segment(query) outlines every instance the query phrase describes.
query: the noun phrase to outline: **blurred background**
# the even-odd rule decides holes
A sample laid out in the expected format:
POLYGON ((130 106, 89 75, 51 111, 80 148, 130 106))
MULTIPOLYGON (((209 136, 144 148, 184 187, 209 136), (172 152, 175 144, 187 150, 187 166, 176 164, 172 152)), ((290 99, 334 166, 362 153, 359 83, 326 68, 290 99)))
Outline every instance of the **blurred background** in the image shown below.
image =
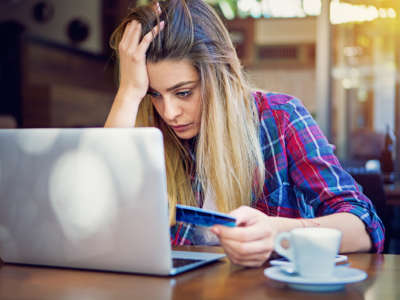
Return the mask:
MULTIPOLYGON (((398 219, 395 207, 400 204, 400 137, 400 0, 208 0, 225 22, 246 71, 255 86, 264 90, 288 93, 300 98, 315 118, 332 144, 336 145, 336 153, 344 166, 367 188, 378 186, 377 191, 368 191, 392 232, 392 221, 398 219)), ((0 0, 0 128, 75 127, 103 126, 117 88, 115 61, 108 45, 110 34, 131 8, 149 2, 145 0, 0 0)))

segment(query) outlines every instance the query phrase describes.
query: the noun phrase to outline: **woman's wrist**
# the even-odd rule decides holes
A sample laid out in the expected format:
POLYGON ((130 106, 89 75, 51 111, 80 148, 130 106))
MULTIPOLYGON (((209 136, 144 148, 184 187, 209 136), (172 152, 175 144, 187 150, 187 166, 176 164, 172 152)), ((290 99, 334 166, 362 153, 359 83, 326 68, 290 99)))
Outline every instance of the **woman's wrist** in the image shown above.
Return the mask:
POLYGON ((135 90, 129 90, 119 89, 115 97, 112 105, 111 110, 106 120, 105 127, 134 127, 137 114, 140 103, 143 97, 135 90))
POLYGON ((118 90, 114 100, 114 102, 118 102, 121 104, 127 104, 134 105, 138 107, 143 98, 144 98, 145 94, 134 89, 126 88, 121 88, 121 86, 118 90))
POLYGON ((278 226, 278 233, 291 231, 292 230, 296 228, 302 228, 316 226, 309 223, 309 219, 297 218, 298 219, 292 218, 276 217, 280 220, 277 220, 279 225, 278 226))

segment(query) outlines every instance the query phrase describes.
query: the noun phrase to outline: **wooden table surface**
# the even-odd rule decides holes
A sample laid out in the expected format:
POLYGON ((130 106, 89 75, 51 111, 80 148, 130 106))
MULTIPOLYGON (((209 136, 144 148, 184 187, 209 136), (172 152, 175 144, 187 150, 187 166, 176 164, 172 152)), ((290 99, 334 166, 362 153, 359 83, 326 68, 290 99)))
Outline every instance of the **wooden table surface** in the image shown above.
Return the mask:
POLYGON ((352 267, 362 269, 368 273, 368 278, 363 282, 347 285, 343 291, 326 293, 304 292, 292 290, 284 284, 266 278, 263 273, 264 269, 268 264, 260 268, 246 268, 233 265, 226 259, 216 263, 173 277, 162 277, 104 272, 25 266, 5 264, 0 268, 0 300, 17 299, 75 299, 95 300, 110 299, 149 299, 153 300, 162 299, 187 299, 191 300, 200 299, 293 299, 297 300, 308 299, 348 299, 383 300, 400 299, 400 255, 351 254, 348 259, 352 267))

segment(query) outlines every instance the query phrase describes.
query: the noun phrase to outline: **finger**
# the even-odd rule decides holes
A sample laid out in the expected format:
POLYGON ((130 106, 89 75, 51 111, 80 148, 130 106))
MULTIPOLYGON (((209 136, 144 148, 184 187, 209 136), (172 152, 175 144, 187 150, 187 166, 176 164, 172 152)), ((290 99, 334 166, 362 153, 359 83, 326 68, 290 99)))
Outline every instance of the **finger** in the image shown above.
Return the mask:
POLYGON ((256 260, 252 260, 236 261, 231 260, 234 264, 243 266, 248 267, 261 267, 265 262, 265 260, 259 259, 261 260, 257 259, 256 260))
POLYGON ((252 208, 248 206, 242 206, 230 212, 230 215, 236 218, 236 223, 237 225, 244 224, 249 224, 254 223, 254 221, 260 213, 261 212, 256 209, 252 208))
POLYGON ((209 229, 221 239, 234 240, 240 242, 248 242, 262 239, 267 238, 271 236, 272 232, 269 228, 257 226, 256 225, 252 226, 239 227, 231 227, 216 225, 209 229))
POLYGON ((253 259, 261 256, 265 257, 265 259, 269 257, 273 250, 273 242, 269 240, 262 240, 253 242, 243 243, 235 241, 229 240, 221 240, 221 246, 234 256, 239 259, 245 258, 248 259, 253 259))
POLYGON ((126 41, 129 48, 133 50, 137 48, 139 44, 141 34, 142 30, 142 25, 138 22, 135 21, 135 23, 132 31, 130 31, 126 41))
POLYGON ((127 36, 129 35, 129 31, 133 30, 132 27, 132 22, 130 22, 126 24, 124 30, 122 37, 120 42, 121 44, 126 42, 127 36))
POLYGON ((230 252, 226 251, 225 252, 229 258, 233 261, 237 263, 241 263, 247 261, 261 261, 265 262, 270 256, 272 252, 264 252, 262 253, 245 256, 241 256, 234 252, 230 252))
POLYGON ((271 257, 272 251, 262 251, 261 253, 257 253, 248 255, 241 255, 236 252, 234 248, 231 247, 231 245, 225 244, 221 244, 223 247, 228 257, 233 263, 241 265, 250 266, 261 265, 271 257))
MULTIPOLYGON (((132 38, 132 37, 135 33, 136 30, 137 32, 137 28, 140 24, 136 21, 130 21, 126 26, 121 40, 120 45, 124 47, 124 48, 128 48, 131 46, 132 38)), ((139 31, 139 37, 137 38, 140 38, 140 33, 139 31)))
POLYGON ((234 255, 226 253, 230 261, 235 264, 245 266, 253 266, 251 267, 259 266, 263 265, 268 259, 270 257, 270 253, 257 255, 258 256, 244 257, 235 257, 234 255))
POLYGON ((152 31, 150 31, 144 36, 137 49, 139 53, 145 54, 149 46, 153 40, 161 30, 163 30, 165 23, 164 21, 161 21, 160 24, 155 26, 152 31))
POLYGON ((156 12, 159 16, 162 12, 160 5, 158 1, 157 0, 154 4, 153 2, 153 8, 156 12))

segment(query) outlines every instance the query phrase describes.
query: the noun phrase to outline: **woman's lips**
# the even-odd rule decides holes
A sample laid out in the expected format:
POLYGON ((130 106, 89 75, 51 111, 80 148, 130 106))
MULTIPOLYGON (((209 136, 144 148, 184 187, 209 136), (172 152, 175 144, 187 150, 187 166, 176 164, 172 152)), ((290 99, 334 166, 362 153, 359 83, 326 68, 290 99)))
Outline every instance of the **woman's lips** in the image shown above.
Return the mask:
POLYGON ((172 127, 174 131, 178 132, 182 132, 188 129, 192 124, 192 123, 188 124, 175 126, 170 126, 172 127))

